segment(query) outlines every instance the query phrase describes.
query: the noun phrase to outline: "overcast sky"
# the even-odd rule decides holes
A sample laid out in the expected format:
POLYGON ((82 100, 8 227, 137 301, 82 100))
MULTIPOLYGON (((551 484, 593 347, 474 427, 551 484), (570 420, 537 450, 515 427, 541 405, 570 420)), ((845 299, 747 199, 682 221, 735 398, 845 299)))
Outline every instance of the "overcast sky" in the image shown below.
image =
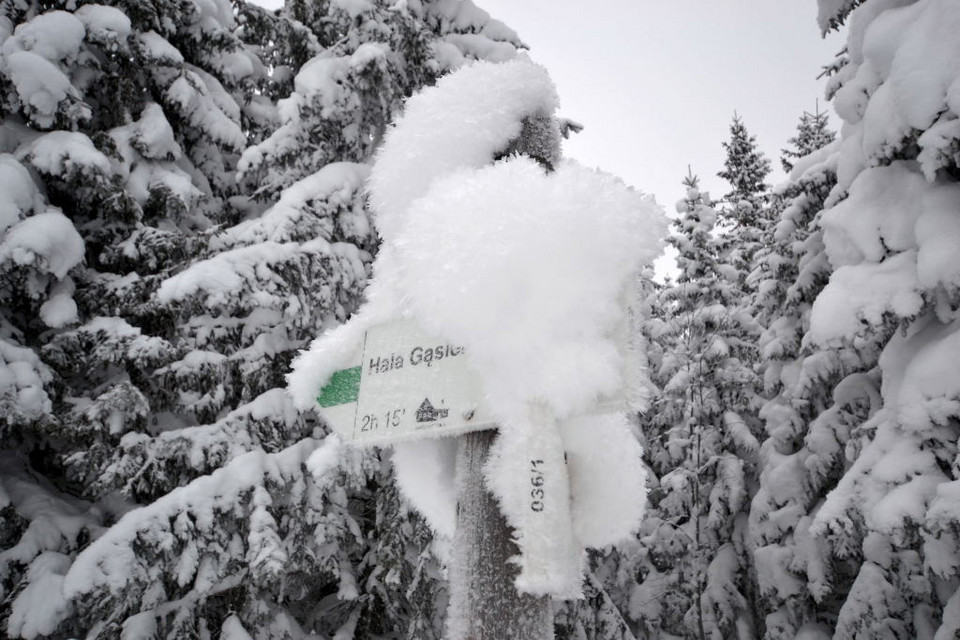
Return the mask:
MULTIPOLYGON (((830 62, 844 43, 835 33, 823 41, 816 24, 816 0, 598 0, 592 4, 559 0, 476 0, 477 4, 514 29, 529 47, 531 57, 545 66, 560 89, 562 115, 585 124, 585 130, 566 144, 566 155, 621 176, 631 184, 655 196, 670 211, 683 192, 680 183, 689 163, 715 198, 724 195, 728 185, 714 175, 722 168, 724 153, 720 143, 729 137, 728 127, 735 109, 777 169, 770 182, 780 181, 779 151, 794 132, 802 110, 814 110, 816 98, 824 109, 823 80, 816 80, 822 66, 830 62)), ((831 123, 835 130, 839 121, 831 114, 831 123)))

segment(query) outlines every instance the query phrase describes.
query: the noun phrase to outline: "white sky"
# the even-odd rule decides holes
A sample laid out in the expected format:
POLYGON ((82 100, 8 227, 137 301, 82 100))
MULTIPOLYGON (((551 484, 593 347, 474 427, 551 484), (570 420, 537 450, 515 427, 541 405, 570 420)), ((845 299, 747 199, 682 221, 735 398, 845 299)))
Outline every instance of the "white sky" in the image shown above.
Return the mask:
MULTIPOLYGON (((783 179, 778 153, 794 133, 802 110, 814 110, 816 98, 826 110, 823 94, 824 80, 817 80, 821 67, 832 61, 844 42, 835 33, 822 41, 816 21, 816 0, 598 0, 591 4, 566 0, 474 0, 480 6, 515 30, 529 47, 531 58, 547 67, 561 94, 561 114, 585 125, 585 130, 565 144, 566 155, 616 174, 647 193, 653 193, 670 214, 684 193, 680 183, 689 163, 714 198, 724 195, 729 186, 715 175, 722 167, 724 153, 720 143, 728 139, 730 119, 736 109, 777 171, 767 180, 773 184, 783 179)), ((839 121, 831 112, 831 126, 836 130, 839 121)))

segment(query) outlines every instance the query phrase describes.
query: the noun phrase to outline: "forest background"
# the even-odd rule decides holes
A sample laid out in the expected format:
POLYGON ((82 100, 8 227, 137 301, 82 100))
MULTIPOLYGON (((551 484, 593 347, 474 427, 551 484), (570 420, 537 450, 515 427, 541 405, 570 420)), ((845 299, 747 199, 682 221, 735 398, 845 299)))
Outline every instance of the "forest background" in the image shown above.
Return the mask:
MULTIPOLYGON (((467 1, 291 0, 277 12, 223 0, 121 0, 108 4, 11 0, 0 4, 0 536, 0 629, 14 638, 441 638, 445 605, 444 545, 396 491, 389 452, 332 447, 324 424, 294 408, 284 389, 290 361, 313 337, 345 321, 360 303, 378 241, 363 190, 373 152, 407 96, 466 63, 513 59, 523 44, 513 31, 467 1)), ((742 120, 734 119, 718 171, 730 190, 711 198, 689 173, 673 236, 680 275, 662 286, 645 280, 649 408, 634 418, 651 478, 648 513, 637 535, 624 545, 591 554, 584 599, 557 607, 556 632, 560 638, 952 638, 960 628, 960 467, 957 456, 960 368, 960 186, 960 6, 951 0, 819 0, 819 25, 825 32, 846 25, 846 48, 828 66, 827 94, 840 121, 836 136, 821 112, 805 112, 779 159, 790 178, 773 190, 765 183, 770 167, 742 120)))

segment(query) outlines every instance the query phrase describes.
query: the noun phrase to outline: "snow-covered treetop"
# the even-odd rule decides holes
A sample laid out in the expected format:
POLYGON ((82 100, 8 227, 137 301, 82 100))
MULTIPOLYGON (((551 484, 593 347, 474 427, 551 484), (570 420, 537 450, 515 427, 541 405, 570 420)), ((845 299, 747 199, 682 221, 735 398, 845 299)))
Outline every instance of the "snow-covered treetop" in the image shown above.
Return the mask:
POLYGON ((770 163, 757 146, 755 137, 749 133, 739 116, 735 113, 730 126, 730 141, 721 143, 726 152, 723 171, 718 172, 718 176, 726 180, 733 190, 724 197, 739 208, 741 202, 753 202, 768 189, 764 181, 771 170, 770 163))
POLYGON ((788 139, 789 148, 781 149, 781 163, 785 172, 789 175, 798 160, 822 148, 835 140, 835 134, 828 126, 828 113, 820 111, 819 102, 814 113, 804 111, 800 118, 795 136, 788 139))

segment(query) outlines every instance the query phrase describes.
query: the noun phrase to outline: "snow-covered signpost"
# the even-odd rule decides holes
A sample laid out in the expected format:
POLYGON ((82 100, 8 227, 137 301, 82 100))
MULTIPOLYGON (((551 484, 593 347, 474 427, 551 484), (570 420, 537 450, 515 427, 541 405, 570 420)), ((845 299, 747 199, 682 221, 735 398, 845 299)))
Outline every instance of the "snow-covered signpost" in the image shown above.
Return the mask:
POLYGON ((628 323, 627 300, 641 266, 658 256, 666 223, 659 206, 615 177, 560 159, 556 92, 545 70, 522 59, 500 64, 477 63, 445 78, 408 101, 405 112, 386 137, 371 175, 370 188, 381 244, 365 306, 347 323, 318 338, 295 363, 289 391, 302 408, 316 406, 341 438, 361 444, 392 444, 398 486, 439 535, 455 539, 450 563, 451 601, 447 624, 449 640, 552 639, 551 598, 575 598, 581 594, 583 548, 605 546, 626 537, 638 526, 645 501, 640 449, 623 412, 603 404, 603 398, 618 398, 630 383, 629 351, 623 348, 628 323))

